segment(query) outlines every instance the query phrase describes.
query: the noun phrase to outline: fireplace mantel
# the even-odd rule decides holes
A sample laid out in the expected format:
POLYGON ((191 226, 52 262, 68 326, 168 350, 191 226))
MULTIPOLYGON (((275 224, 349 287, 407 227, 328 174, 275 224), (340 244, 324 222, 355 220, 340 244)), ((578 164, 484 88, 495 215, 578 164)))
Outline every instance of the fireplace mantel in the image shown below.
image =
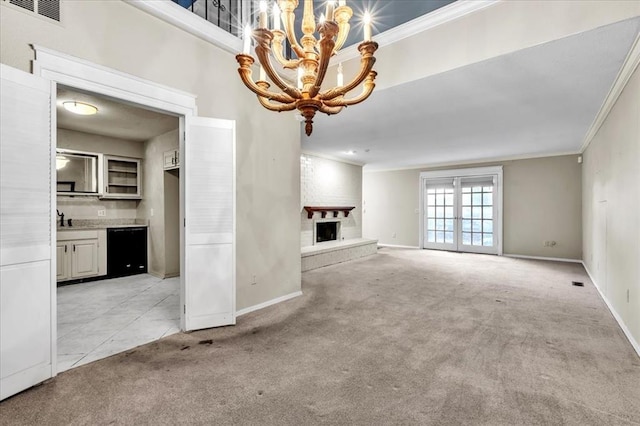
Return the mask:
POLYGON ((325 218, 328 212, 333 212, 333 217, 337 217, 339 212, 344 212, 344 217, 348 217, 349 213, 356 207, 354 206, 332 207, 306 206, 304 206, 304 208, 307 212, 309 219, 312 219, 314 212, 321 212, 321 217, 325 218))

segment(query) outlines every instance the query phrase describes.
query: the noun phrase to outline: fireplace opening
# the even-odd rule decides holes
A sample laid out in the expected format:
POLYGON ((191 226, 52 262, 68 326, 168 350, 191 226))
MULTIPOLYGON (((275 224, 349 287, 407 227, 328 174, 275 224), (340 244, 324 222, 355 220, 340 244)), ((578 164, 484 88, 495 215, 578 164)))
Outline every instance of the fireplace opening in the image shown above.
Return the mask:
POLYGON ((316 243, 319 243, 329 241, 334 241, 338 240, 339 222, 316 222, 316 243))

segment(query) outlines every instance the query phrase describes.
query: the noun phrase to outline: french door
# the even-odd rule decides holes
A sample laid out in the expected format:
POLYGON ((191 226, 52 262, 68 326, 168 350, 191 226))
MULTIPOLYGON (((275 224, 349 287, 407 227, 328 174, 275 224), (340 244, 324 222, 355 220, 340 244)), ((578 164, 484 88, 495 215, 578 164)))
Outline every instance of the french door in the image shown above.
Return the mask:
POLYGON ((442 172, 426 172, 421 174, 422 192, 422 248, 494 254, 502 254, 501 233, 502 226, 501 213, 502 198, 501 194, 502 168, 483 168, 442 172), (457 172, 462 175, 447 176, 447 173, 457 172))

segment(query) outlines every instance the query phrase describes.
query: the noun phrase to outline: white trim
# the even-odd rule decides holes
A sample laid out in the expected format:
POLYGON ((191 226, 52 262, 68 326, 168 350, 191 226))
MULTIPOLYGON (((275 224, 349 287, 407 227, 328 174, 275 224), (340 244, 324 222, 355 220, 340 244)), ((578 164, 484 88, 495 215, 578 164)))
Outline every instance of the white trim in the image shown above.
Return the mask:
POLYGON ((412 249, 420 249, 420 247, 416 246, 400 245, 388 244, 382 243, 378 243, 378 246, 381 247, 395 248, 412 249))
POLYGON ((242 40, 239 38, 223 30, 214 24, 209 22, 205 19, 169 0, 125 0, 127 3, 187 32, 224 50, 233 54, 240 53, 242 49, 242 40))
MULTIPOLYGON (((175 114, 180 116, 180 130, 181 147, 184 143, 184 123, 185 117, 197 116, 196 96, 192 94, 169 87, 106 67, 50 49, 41 46, 33 45, 37 57, 33 62, 33 74, 49 80, 53 83, 57 83, 130 102, 162 112, 175 114)), ((184 227, 181 226, 181 255, 184 256, 184 227)), ((184 201, 181 195, 181 222, 184 222, 184 201)), ((52 179, 51 191, 54 200, 56 196, 55 180, 52 179)), ((185 329, 184 309, 181 309, 181 329, 185 329)), ((181 279, 181 301, 183 304, 184 283, 181 279)), ((52 232, 52 245, 55 251, 55 232, 52 232)), ((55 287, 55 271, 52 267, 53 281, 55 287)), ((52 161, 55 161, 55 148, 52 152, 52 161)), ((185 261, 181 256, 181 271, 185 261)), ((55 147, 55 138, 52 142, 55 147)), ((54 264, 55 257, 51 260, 54 264)))
POLYGON ((493 175, 497 177, 495 185, 496 191, 496 216, 493 222, 498 221, 498 226, 494 228, 494 235, 497 241, 497 253, 489 253, 492 254, 503 255, 503 175, 503 165, 498 166, 476 167, 465 168, 427 171, 420 172, 419 181, 419 248, 425 248, 424 235, 424 216, 425 218, 424 195, 427 179, 450 178, 455 178, 477 176, 493 175))
POLYGON ((69 86, 113 97, 146 106, 164 112, 169 112, 181 115, 197 115, 196 95, 166 86, 129 74, 106 67, 69 55, 37 45, 33 45, 36 58, 33 62, 33 74, 69 86))
POLYGON ((588 269, 586 264, 582 260, 582 264, 590 279, 594 285, 612 315, 615 319, 630 343, 633 348, 636 352, 640 358, 640 345, 634 338, 629 329, 628 329, 623 321, 598 285, 588 269))
POLYGON ((557 153, 550 153, 531 155, 526 154, 509 156, 495 157, 484 159, 467 160, 461 161, 448 162, 425 164, 414 166, 409 166, 393 168, 377 169, 367 168, 367 164, 363 168, 363 173, 389 172, 394 171, 420 170, 443 167, 453 167, 469 165, 477 165, 481 164, 502 162, 509 161, 524 160, 542 158, 549 158, 561 156, 576 155, 582 154, 578 151, 565 151, 557 153))
POLYGON ((337 157, 329 155, 323 153, 313 152, 314 151, 301 150, 301 155, 307 156, 311 156, 325 159, 334 161, 351 165, 363 167, 366 164, 360 162, 347 160, 337 157))
POLYGON ((259 304, 236 311, 236 317, 238 317, 261 309, 283 302, 294 298, 303 295, 302 291, 296 291, 298 292, 291 293, 287 295, 281 296, 259 304))
MULTIPOLYGON (((501 0, 458 0, 448 5, 379 34, 374 37, 374 41, 378 43, 379 47, 387 46, 409 37, 476 12, 499 2, 501 0)), ((360 57, 360 52, 353 46, 348 46, 345 50, 340 50, 332 60, 337 63, 360 57)))
POLYGON ((527 255, 507 254, 503 254, 503 256, 513 258, 548 261, 564 262, 571 263, 582 263, 582 260, 578 259, 561 258, 551 257, 531 256, 527 255))
POLYGON ((580 151, 581 155, 586 150, 593 139, 608 116, 638 65, 640 64, 640 33, 636 38, 611 88, 600 109, 585 136, 580 151))

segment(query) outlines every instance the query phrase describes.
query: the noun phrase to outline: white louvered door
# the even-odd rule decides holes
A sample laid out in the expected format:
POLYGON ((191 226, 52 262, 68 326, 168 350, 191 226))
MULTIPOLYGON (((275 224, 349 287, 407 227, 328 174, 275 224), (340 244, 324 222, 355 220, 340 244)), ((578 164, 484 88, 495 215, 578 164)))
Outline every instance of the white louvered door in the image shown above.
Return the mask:
POLYGON ((55 312, 52 307, 55 301, 52 261, 52 193, 51 98, 51 82, 1 64, 0 108, 0 399, 4 399, 49 378, 54 374, 55 312))
POLYGON ((188 116, 185 121, 184 160, 182 165, 184 192, 184 257, 182 277, 184 281, 184 330, 193 330, 235 324, 235 121, 188 116))

